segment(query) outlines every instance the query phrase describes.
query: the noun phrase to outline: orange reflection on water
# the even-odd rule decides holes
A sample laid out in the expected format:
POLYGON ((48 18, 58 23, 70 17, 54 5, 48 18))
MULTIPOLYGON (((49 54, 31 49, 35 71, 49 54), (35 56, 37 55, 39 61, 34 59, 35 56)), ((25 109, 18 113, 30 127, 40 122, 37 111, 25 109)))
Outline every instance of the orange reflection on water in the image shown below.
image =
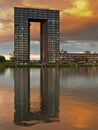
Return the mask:
POLYGON ((97 124, 95 123, 96 121, 97 120, 98 122, 98 111, 94 109, 97 109, 98 107, 98 105, 95 103, 85 101, 78 99, 74 97, 68 97, 67 96, 66 101, 62 99, 61 104, 62 111, 60 113, 61 121, 63 117, 63 120, 74 127, 81 128, 90 128, 91 123, 93 126, 94 124, 94 122, 96 126, 97 124), (96 118, 95 116, 96 114, 96 118))
POLYGON ((13 87, 8 86, 4 86, 3 84, 2 88, 0 84, 0 121, 1 123, 11 120, 13 120, 13 116, 14 110, 13 111, 14 105, 14 98, 13 87))
POLYGON ((37 86, 37 88, 31 88, 30 91, 30 111, 40 111, 40 99, 41 101, 40 96, 40 90, 37 86))
POLYGON ((82 128, 84 128, 88 127, 89 122, 90 123, 92 116, 92 110, 85 106, 84 108, 82 105, 78 105, 80 106, 73 106, 72 110, 73 108, 73 110, 71 114, 72 114, 73 119, 71 120, 73 120, 73 124, 77 127, 82 128))

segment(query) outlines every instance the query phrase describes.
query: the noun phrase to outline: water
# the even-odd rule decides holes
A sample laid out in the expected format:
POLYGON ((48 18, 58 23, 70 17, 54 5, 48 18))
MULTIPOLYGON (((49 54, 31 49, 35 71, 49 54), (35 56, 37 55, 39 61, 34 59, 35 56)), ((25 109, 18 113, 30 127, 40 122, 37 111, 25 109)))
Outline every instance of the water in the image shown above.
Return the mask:
POLYGON ((0 70, 0 130, 47 130, 62 130, 98 130, 98 68, 76 68, 78 69, 62 68, 57 69, 53 68, 43 69, 38 68, 38 69, 21 68, 17 68, 15 69, 6 69, 0 70))

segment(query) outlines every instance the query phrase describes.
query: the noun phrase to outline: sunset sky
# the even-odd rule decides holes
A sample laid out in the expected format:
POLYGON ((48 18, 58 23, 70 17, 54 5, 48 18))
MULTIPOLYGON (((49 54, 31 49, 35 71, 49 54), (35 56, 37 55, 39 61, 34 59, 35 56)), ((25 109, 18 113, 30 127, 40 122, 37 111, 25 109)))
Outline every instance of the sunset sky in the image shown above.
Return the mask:
MULTIPOLYGON (((16 0, 0 0, 0 43, 8 41, 13 41, 13 37, 14 31, 13 32, 14 26, 14 7, 29 7, 33 8, 34 7, 43 8, 47 8, 60 10, 60 19, 61 25, 60 23, 61 33, 61 41, 72 40, 98 40, 98 0, 59 0, 55 1, 51 0, 16 0)), ((37 38, 37 27, 33 29, 35 29, 35 35, 33 40, 36 40, 37 38)))
MULTIPOLYGON (((68 43, 72 44, 76 42, 77 44, 79 40, 80 41, 83 41, 90 42, 90 44, 94 42, 96 42, 96 46, 97 45, 98 37, 98 0, 55 0, 57 1, 49 0, 50 1, 46 0, 0 0, 0 42, 1 44, 6 43, 13 43, 14 39, 13 34, 14 36, 14 7, 25 7, 36 8, 34 7, 41 8, 48 8, 53 9, 60 10, 60 29, 61 43, 69 44, 68 43)), ((31 40, 34 41, 38 41, 39 39, 39 24, 36 24, 36 27, 32 22, 31 27, 31 33, 32 31, 31 40)), ((82 43, 81 44, 82 46, 82 43)))

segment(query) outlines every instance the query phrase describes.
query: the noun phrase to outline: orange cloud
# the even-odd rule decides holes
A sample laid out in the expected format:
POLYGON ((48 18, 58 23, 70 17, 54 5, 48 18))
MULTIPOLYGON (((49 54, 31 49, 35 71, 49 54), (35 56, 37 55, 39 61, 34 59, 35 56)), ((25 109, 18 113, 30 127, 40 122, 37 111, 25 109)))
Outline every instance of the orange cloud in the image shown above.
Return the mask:
POLYGON ((97 40, 98 28, 98 18, 94 16, 86 17, 78 17, 75 15, 68 14, 65 14, 61 15, 61 36, 62 40, 67 39, 67 40, 69 39, 73 40, 71 39, 76 40, 74 39, 80 40, 78 39, 83 40, 83 39, 86 40, 91 40, 89 39, 95 40, 93 39, 97 40))
MULTIPOLYGON (((77 39, 96 39, 98 40, 97 34, 98 32, 98 1, 96 0, 95 1, 91 0, 60 0, 56 1, 50 0, 51 1, 43 0, 16 0, 18 1, 12 0, 14 1, 8 0, 6 3, 6 0, 0 0, 0 42, 4 41, 8 41, 13 40, 14 28, 13 29, 14 23, 14 11, 13 7, 17 6, 22 7, 29 7, 34 8, 32 7, 44 8, 48 8, 57 9, 61 11, 61 33, 61 41, 73 39, 79 40, 77 39)), ((39 31, 36 26, 36 28, 34 28, 35 32, 35 35, 31 37, 33 38, 34 36, 34 39, 38 39, 39 34, 38 33, 39 31)))
POLYGON ((85 17, 90 16, 91 16, 93 11, 89 9, 89 2, 86 0, 75 0, 73 4, 73 7, 66 9, 64 9, 61 13, 61 14, 66 13, 67 13, 79 16, 87 16, 85 17))
POLYGON ((64 9, 61 13, 61 38, 63 42, 65 39, 69 40, 67 39, 76 40, 98 40, 97 36, 98 32, 98 17, 97 13, 98 11, 97 6, 98 8, 98 2, 95 0, 93 5, 93 1, 91 0, 75 0, 73 4, 74 5, 73 7, 68 9, 64 9))
POLYGON ((35 41, 39 41, 40 39, 40 33, 39 35, 40 29, 40 24, 38 23, 33 23, 35 22, 31 23, 30 30, 30 38, 35 41))
POLYGON ((98 0, 94 0, 93 2, 93 0, 89 0, 90 5, 90 9, 93 10, 93 14, 94 16, 98 16, 98 0))

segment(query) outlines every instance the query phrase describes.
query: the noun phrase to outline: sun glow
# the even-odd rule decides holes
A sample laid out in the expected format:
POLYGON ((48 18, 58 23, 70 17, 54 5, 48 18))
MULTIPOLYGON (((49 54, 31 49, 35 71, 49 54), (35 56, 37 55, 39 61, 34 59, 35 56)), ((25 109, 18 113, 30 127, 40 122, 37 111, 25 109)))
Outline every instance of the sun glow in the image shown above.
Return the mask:
POLYGON ((67 13, 79 16, 91 16, 92 14, 92 10, 89 9, 89 4, 87 0, 75 0, 74 4, 73 2, 73 7, 68 9, 66 9, 60 14, 67 13))
POLYGON ((88 5, 87 1, 85 0, 76 0, 75 3, 76 7, 79 9, 85 9, 88 5))

